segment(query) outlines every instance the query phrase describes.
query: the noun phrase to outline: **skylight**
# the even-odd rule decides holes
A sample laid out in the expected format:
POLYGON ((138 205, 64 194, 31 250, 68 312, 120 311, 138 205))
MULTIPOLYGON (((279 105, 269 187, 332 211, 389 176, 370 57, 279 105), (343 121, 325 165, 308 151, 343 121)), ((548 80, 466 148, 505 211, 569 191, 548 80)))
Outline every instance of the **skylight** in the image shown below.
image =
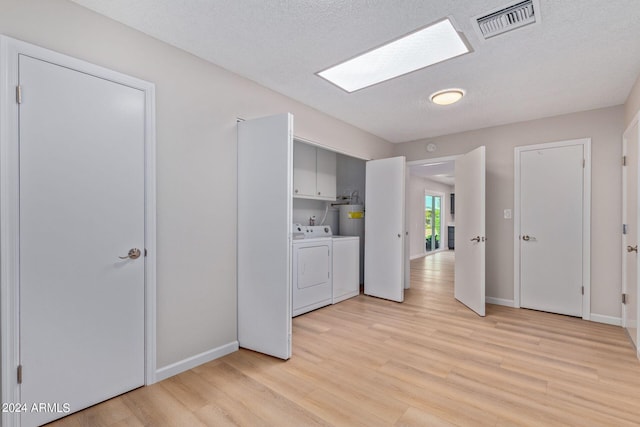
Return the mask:
POLYGON ((346 91, 352 92, 467 53, 471 51, 461 36, 452 25, 451 21, 447 18, 417 31, 320 72, 317 74, 346 91))

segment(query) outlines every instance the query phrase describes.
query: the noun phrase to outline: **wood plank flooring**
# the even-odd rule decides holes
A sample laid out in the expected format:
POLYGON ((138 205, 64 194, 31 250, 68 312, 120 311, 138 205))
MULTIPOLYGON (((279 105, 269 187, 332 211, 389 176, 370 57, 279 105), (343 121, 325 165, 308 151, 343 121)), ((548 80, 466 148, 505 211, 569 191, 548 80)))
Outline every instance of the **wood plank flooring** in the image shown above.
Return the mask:
POLYGON ((488 305, 486 318, 479 317, 453 299, 453 252, 443 252, 411 262, 411 287, 403 304, 362 296, 294 318, 293 358, 286 362, 246 350, 242 350, 148 387, 141 388, 58 421, 54 426, 307 426, 324 425, 351 426, 640 426, 640 364, 623 329, 553 314, 488 305))

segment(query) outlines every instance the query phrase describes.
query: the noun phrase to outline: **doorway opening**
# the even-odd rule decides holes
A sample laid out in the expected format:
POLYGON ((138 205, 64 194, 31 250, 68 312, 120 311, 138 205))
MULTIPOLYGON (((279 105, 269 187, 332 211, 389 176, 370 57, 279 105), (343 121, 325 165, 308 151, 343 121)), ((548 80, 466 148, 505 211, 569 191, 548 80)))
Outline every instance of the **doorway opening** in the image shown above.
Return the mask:
POLYGON ((429 192, 425 192, 425 221, 424 225, 425 233, 425 252, 428 253, 437 250, 441 248, 442 234, 442 227, 443 223, 442 218, 442 197, 438 195, 429 194, 429 192))

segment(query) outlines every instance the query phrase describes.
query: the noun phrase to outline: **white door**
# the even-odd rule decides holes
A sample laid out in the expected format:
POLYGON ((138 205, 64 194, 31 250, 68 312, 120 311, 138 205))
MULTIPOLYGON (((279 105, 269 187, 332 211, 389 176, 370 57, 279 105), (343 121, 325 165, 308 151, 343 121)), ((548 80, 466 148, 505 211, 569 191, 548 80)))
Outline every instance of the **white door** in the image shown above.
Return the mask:
POLYGON ((461 302, 481 316, 485 316, 485 178, 486 172, 485 159, 485 147, 481 146, 455 160, 456 223, 455 266, 454 294, 456 299, 461 302))
POLYGON ((238 336, 239 346, 287 360, 291 356, 292 278, 291 230, 292 226, 292 192, 293 116, 288 113, 274 116, 240 122, 238 128, 238 258, 237 263, 238 285, 238 336))
POLYGON ((365 251, 365 273, 364 294, 400 302, 404 300, 405 255, 405 175, 405 157, 395 157, 385 159, 368 161, 366 165, 366 180, 365 251))
POLYGON ((634 343, 638 348, 638 333, 637 329, 638 309, 638 239, 639 235, 638 224, 638 136, 638 121, 624 133, 623 144, 623 152, 626 160, 623 169, 623 206, 623 222, 624 226, 623 243, 623 292, 625 296, 625 302, 623 306, 623 324, 634 343))
POLYGON ((21 416, 22 426, 38 425, 66 415, 65 403, 74 412, 144 384, 144 264, 144 230, 145 200, 144 186, 145 96, 143 91, 48 62, 22 55, 19 59, 19 79, 22 90, 22 102, 19 108, 19 175, 20 341, 20 362, 23 368, 23 379, 20 387, 21 401, 30 409, 21 416), (54 409, 31 411, 33 403, 51 403, 54 409), (138 249, 142 255, 136 259, 126 257, 131 249, 138 249))
POLYGON ((520 294, 520 307, 580 317, 583 313, 583 293, 589 290, 584 288, 583 263, 583 229, 585 222, 584 200, 585 172, 585 146, 579 141, 558 144, 549 144, 527 148, 520 147, 517 167, 519 171, 518 191, 519 204, 520 294))

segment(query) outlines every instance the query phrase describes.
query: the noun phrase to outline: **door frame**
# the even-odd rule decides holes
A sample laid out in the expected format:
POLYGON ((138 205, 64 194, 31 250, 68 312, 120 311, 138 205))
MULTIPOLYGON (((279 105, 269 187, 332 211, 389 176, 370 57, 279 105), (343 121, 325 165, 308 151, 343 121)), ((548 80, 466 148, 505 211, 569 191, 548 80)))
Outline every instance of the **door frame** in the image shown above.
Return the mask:
MULTIPOLYGON (((465 154, 457 154, 448 156, 432 158, 428 158, 420 160, 407 161, 406 163, 408 174, 411 166, 427 165, 431 164, 438 163, 453 161, 463 156, 465 154)), ((423 247, 423 256, 426 256, 435 252, 436 251, 427 252, 423 247)), ((405 203, 409 208, 411 204, 410 200, 406 200, 405 203)), ((423 208, 422 215, 424 215, 424 201, 422 202, 423 208)), ((447 203, 443 197, 442 204, 443 205, 447 203)), ((426 188, 425 191, 429 191, 426 188)), ((409 229, 409 235, 411 232, 409 229)), ((444 247, 442 250, 444 251, 444 247)), ((455 190, 455 183, 454 188, 455 190)), ((448 240, 448 233, 447 238, 448 240)))
MULTIPOLYGON (((640 152, 640 110, 633 118, 623 133, 622 140, 622 154, 626 157, 628 144, 628 136, 634 126, 637 124, 639 125, 636 137, 638 141, 640 152)), ((623 231, 621 248, 622 256, 622 293, 624 294, 628 292, 627 283, 627 257, 626 248, 628 237, 623 231)), ((627 170, 623 164, 622 195, 622 225, 627 224, 626 210, 628 201, 626 196, 627 188, 627 170)), ((629 307, 625 304, 621 302, 621 311, 622 317, 621 321, 622 327, 626 330, 627 326, 627 310, 636 310, 636 322, 640 313, 640 304, 633 308, 629 307)), ((640 295, 640 276, 636 279, 637 295, 640 295)), ((640 343, 640 328, 637 328, 637 333, 636 342, 640 343)), ((640 224, 640 208, 637 212, 637 224, 640 224)), ((640 171, 640 155, 635 166, 640 171)), ((640 360, 640 346, 637 347, 637 356, 640 360)), ((640 240, 640 232, 638 232, 635 241, 640 240)), ((640 268, 640 259, 637 258, 637 263, 640 268)))
MULTIPOLYGON (((0 394, 3 402, 20 402, 20 388, 16 380, 16 370, 20 360, 19 347, 19 156, 18 138, 19 130, 18 104, 16 95, 19 75, 18 64, 19 55, 24 55, 67 67, 77 71, 143 91, 145 95, 145 163, 144 167, 145 193, 145 284, 144 318, 145 322, 145 384, 149 385, 156 381, 156 164, 155 84, 151 83, 28 43, 0 35, 0 116, 0 266, 0 316, 1 382, 0 394)), ((8 427, 19 425, 19 413, 2 413, 1 424, 8 427)))
POLYGON ((514 152, 514 232, 513 236, 514 254, 514 308, 520 308, 520 237, 521 233, 520 210, 520 181, 521 177, 520 162, 522 153, 529 150, 556 148, 579 145, 583 146, 584 159, 583 178, 583 229, 582 233, 583 241, 582 268, 584 292, 582 300, 582 319, 590 320, 590 255, 591 195, 591 138, 582 138, 580 139, 568 140, 522 146, 515 147, 514 152))

